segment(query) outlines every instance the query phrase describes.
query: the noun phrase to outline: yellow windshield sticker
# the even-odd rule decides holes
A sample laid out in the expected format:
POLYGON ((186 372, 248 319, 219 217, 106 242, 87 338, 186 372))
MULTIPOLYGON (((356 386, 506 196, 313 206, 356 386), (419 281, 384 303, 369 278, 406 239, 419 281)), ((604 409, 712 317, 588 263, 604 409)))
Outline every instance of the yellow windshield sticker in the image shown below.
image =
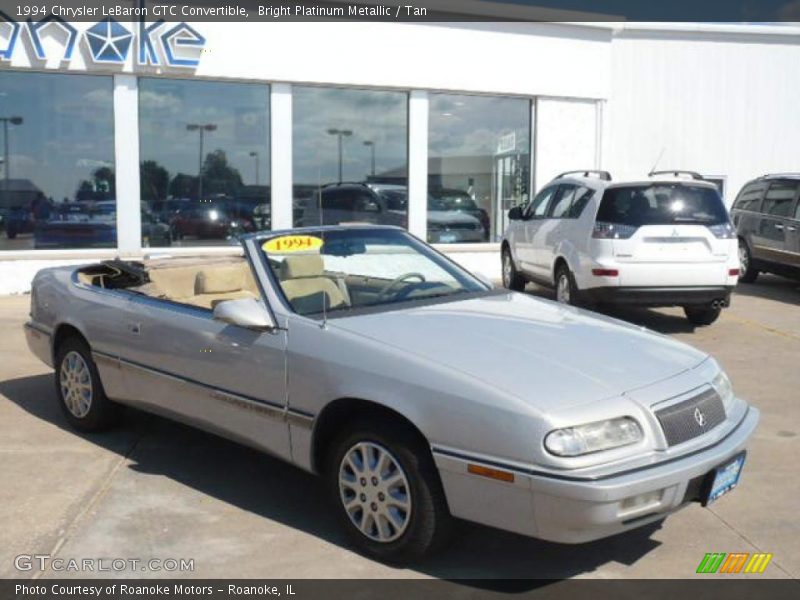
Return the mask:
POLYGON ((318 249, 322 247, 324 242, 321 238, 315 236, 303 235, 291 235, 287 236, 283 236, 271 239, 267 241, 262 245, 262 249, 266 252, 271 253, 283 253, 309 251, 318 249))

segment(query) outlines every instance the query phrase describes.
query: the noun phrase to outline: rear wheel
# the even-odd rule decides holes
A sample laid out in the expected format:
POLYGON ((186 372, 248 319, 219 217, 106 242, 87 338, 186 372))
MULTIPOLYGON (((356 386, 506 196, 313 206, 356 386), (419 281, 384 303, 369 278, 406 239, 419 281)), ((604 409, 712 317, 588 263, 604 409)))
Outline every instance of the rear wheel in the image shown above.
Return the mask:
POLYGON ((525 287, 525 280, 518 272, 515 265, 509 248, 504 246, 502 253, 502 274, 503 284, 505 288, 515 291, 523 291, 525 287))
POLYGON ((452 521, 438 474, 428 447, 413 433, 388 420, 375 418, 354 423, 350 432, 339 437, 332 445, 328 457, 326 472, 327 485, 338 516, 352 544, 366 555, 385 561, 396 563, 414 560, 439 548, 447 541, 452 527, 452 521))
POLYGON ((739 281, 746 283, 751 283, 755 281, 759 273, 754 267, 749 247, 747 243, 744 239, 740 238, 738 244, 738 248, 740 267, 739 281))
POLYGON ((577 289, 572 275, 566 264, 561 262, 556 270, 555 284, 556 292, 556 300, 560 303, 572 305, 577 305, 577 289))
POLYGON ((719 307, 715 308, 711 306, 685 306, 684 311, 687 318, 693 325, 700 326, 710 325, 716 321, 720 315, 722 309, 719 307))
POLYGON ((84 341, 76 337, 70 337, 60 344, 56 358, 55 384, 59 403, 67 419, 73 427, 83 431, 100 431, 108 428, 117 422, 121 413, 121 406, 113 402, 106 397, 96 366, 91 356, 91 352, 84 341))

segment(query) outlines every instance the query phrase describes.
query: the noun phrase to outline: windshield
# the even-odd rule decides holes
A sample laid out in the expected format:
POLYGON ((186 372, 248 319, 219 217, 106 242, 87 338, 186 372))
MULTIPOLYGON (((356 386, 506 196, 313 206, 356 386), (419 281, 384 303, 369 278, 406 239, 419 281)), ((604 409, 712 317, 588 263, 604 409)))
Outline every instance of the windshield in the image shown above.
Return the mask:
POLYGON ((309 230, 260 240, 260 246, 285 297, 295 312, 304 315, 317 315, 325 310, 328 314, 360 308, 386 306, 423 299, 457 297, 464 293, 488 291, 487 286, 402 230, 349 228, 341 230, 309 230))
POLYGON ((608 188, 605 192, 597 214, 597 221, 635 226, 649 225, 690 223, 708 225, 723 224, 728 222, 728 215, 717 190, 706 186, 695 186, 682 184, 656 184, 608 188))

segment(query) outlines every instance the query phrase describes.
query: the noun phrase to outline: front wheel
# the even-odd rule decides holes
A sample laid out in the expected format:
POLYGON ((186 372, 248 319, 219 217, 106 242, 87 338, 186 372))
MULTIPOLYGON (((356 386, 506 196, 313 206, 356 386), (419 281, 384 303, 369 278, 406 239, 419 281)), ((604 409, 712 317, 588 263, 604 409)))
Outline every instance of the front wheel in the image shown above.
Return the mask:
POLYGON ((64 341, 57 349, 55 379, 56 390, 60 405, 69 423, 77 429, 89 432, 104 430, 116 423, 121 413, 121 406, 113 402, 106 397, 97 369, 87 345, 80 339, 73 337, 64 341))
POLYGON ((716 308, 709 306, 695 307, 697 306, 685 306, 684 311, 687 318, 694 326, 705 326, 714 323, 720 315, 722 309, 718 307, 716 308))
POLYGON ((561 263, 556 272, 555 285, 556 283, 556 298, 557 302, 572 305, 577 305, 577 287, 575 283, 574 278, 566 264, 561 263))
POLYGON ((503 286, 508 289, 515 291, 523 291, 525 287, 525 280, 518 272, 515 265, 509 248, 504 246, 502 253, 502 274, 503 286))
POLYGON ((439 477, 428 447, 414 435, 395 424, 375 419, 355 424, 351 433, 341 436, 332 446, 326 471, 328 489, 340 520, 352 544, 366 555, 386 562, 403 563, 422 557, 440 547, 447 541, 452 525, 452 521, 439 477))
POLYGON ((745 283, 751 283, 755 281, 759 273, 754 267, 751 254, 747 242, 740 238, 738 244, 738 248, 740 267, 739 281, 745 283))

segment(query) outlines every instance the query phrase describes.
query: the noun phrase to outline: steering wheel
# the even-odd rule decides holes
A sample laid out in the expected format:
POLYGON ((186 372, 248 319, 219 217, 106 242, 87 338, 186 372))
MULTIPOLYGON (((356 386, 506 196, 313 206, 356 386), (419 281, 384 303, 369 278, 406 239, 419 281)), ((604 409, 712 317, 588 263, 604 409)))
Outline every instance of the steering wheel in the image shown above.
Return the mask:
POLYGON ((420 282, 425 282, 426 280, 423 274, 416 272, 408 272, 397 277, 378 292, 378 297, 382 298, 386 296, 403 282, 412 278, 416 278, 420 280, 420 282))

